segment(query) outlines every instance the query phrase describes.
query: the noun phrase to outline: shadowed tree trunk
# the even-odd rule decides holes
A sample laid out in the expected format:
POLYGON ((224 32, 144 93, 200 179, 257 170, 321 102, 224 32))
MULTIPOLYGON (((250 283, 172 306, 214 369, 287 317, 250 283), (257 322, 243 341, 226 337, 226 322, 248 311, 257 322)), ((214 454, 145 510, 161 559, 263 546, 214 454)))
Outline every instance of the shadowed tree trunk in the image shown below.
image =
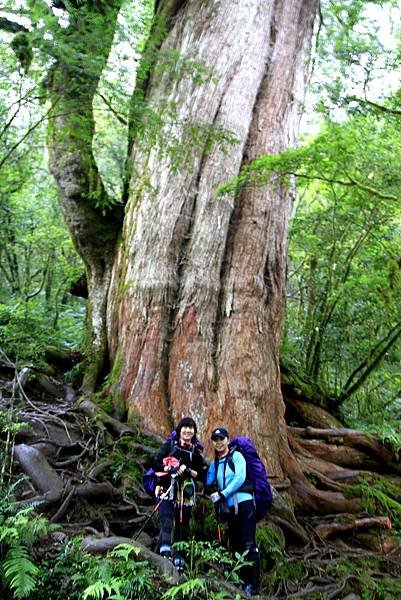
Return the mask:
POLYGON ((217 188, 238 175, 242 167, 261 154, 281 151, 295 142, 303 97, 316 0, 262 2, 258 0, 223 0, 218 3, 189 0, 180 7, 162 47, 162 56, 177 50, 181 54, 176 68, 179 78, 157 68, 147 87, 148 103, 158 115, 168 106, 175 113, 161 132, 167 141, 174 135, 182 152, 177 170, 171 170, 171 158, 163 147, 137 148, 133 156, 134 169, 122 240, 114 270, 108 307, 109 342, 114 361, 122 366, 116 387, 125 401, 131 417, 138 413, 150 428, 166 433, 178 418, 188 413, 195 417, 205 440, 213 427, 224 423, 232 433, 251 433, 268 464, 271 472, 281 480, 285 471, 303 479, 288 448, 279 373, 279 343, 284 306, 287 230, 293 193, 273 178, 269 185, 232 195, 216 195, 217 188), (197 145, 191 139, 191 124, 236 140, 228 147, 210 135, 197 145), (200 84, 187 67, 190 63, 201 65, 206 75, 200 84))

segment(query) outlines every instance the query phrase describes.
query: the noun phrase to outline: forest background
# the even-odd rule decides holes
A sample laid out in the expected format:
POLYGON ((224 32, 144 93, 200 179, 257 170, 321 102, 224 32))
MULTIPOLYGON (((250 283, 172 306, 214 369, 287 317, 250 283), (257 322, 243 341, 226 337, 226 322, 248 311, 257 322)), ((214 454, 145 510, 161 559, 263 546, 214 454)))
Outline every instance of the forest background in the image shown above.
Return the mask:
MULTIPOLYGON (((401 287, 400 221, 399 197, 401 152, 399 134, 400 105, 399 78, 400 51, 398 21, 399 10, 396 2, 322 2, 316 28, 305 123, 299 146, 279 155, 260 157, 231 186, 262 186, 273 171, 287 181, 297 180, 289 241, 286 317, 280 356, 283 387, 295 385, 305 398, 326 409, 347 426, 374 433, 397 450, 401 440, 399 415, 401 400, 401 318, 399 298, 401 287)), ((1 38, 0 111, 1 116, 0 199, 1 230, 0 253, 0 346, 3 359, 11 360, 20 369, 27 365, 45 365, 50 346, 80 352, 88 348, 85 326, 86 307, 83 265, 72 243, 57 201, 57 190, 48 166, 48 118, 50 114, 47 78, 55 25, 66 19, 63 5, 50 12, 39 3, 7 2, 0 15, 1 38), (33 23, 38 44, 26 35, 33 23)), ((123 206, 125 195, 130 101, 133 91, 134 72, 151 23, 151 5, 143 4, 133 13, 128 2, 123 3, 110 52, 94 99, 95 131, 92 150, 107 193, 101 196, 97 208, 105 214, 123 206), (103 200, 113 198, 113 207, 103 200)), ((179 169, 182 149, 174 138, 161 140, 163 149, 179 169)), ((78 388, 82 380, 82 362, 69 371, 67 381, 78 388)), ((150 119, 143 139, 157 143, 158 122, 150 119)), ((188 65, 200 79, 207 76, 200 65, 188 65)), ((229 148, 233 141, 224 130, 220 142, 229 148)), ((167 70, 178 58, 171 55, 164 66, 167 70)))

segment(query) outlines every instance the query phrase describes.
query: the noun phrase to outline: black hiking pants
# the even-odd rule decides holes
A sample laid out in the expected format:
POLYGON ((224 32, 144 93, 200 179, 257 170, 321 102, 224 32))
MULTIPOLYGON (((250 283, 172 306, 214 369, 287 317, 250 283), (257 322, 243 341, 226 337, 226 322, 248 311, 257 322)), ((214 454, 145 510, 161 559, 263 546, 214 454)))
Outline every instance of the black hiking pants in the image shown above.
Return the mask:
POLYGON ((248 500, 239 503, 237 515, 235 512, 235 507, 230 507, 230 513, 227 520, 230 549, 233 554, 236 552, 242 554, 247 550, 246 560, 252 563, 251 565, 245 566, 240 570, 240 576, 245 585, 250 584, 257 590, 259 586, 259 551, 256 544, 256 515, 255 506, 253 500, 248 500))
POLYGON ((159 546, 166 545, 171 546, 173 539, 173 528, 174 530, 174 542, 187 541, 189 537, 189 527, 192 510, 192 506, 177 506, 173 500, 164 500, 159 507, 160 523, 159 546))

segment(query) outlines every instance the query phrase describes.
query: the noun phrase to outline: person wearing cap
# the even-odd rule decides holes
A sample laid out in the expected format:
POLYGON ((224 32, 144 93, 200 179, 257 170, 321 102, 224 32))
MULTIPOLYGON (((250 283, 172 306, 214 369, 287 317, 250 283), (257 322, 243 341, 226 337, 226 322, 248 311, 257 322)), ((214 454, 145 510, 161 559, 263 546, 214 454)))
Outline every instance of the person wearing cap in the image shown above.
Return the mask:
POLYGON ((216 486, 218 490, 211 494, 210 498, 215 505, 217 514, 227 522, 227 526, 230 549, 233 554, 247 552, 246 559, 251 565, 243 567, 240 572, 244 592, 248 595, 254 595, 258 593, 259 583, 259 553, 256 543, 256 515, 252 483, 246 480, 246 460, 240 452, 229 448, 229 434, 226 428, 218 427, 213 430, 211 436, 215 454, 215 459, 210 465, 207 472, 206 481, 207 489, 216 486))
MULTIPOLYGON (((195 480, 203 482, 206 468, 206 464, 202 453, 203 447, 197 438, 197 427, 195 421, 190 417, 184 417, 177 425, 173 436, 164 443, 153 462, 153 467, 158 478, 155 493, 156 497, 159 497, 168 490, 170 490, 166 498, 161 503, 159 509, 160 520, 159 551, 162 556, 172 559, 172 550, 173 536, 175 542, 188 540, 190 520, 195 499, 195 480)), ((176 553, 173 560, 176 567, 182 571, 184 560, 182 555, 176 553)))

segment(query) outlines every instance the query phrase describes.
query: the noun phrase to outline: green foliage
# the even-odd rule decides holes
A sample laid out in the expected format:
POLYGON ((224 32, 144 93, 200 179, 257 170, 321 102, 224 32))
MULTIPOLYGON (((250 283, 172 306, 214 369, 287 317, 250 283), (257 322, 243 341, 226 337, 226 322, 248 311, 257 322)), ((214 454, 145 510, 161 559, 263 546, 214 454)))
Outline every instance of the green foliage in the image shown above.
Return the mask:
POLYGON ((211 589, 215 577, 223 578, 235 584, 239 583, 238 570, 246 563, 246 557, 237 555, 233 560, 226 550, 208 542, 186 542, 175 545, 188 557, 185 580, 167 589, 147 562, 138 560, 139 549, 129 544, 121 544, 110 551, 102 558, 86 554, 81 547, 81 540, 77 538, 65 543, 60 553, 55 557, 53 553, 39 563, 40 571, 32 600, 46 600, 53 594, 62 600, 102 599, 129 600, 151 600, 159 598, 193 598, 199 600, 228 600, 234 596, 222 590, 218 592, 211 589))
POLYGON ((307 597, 319 599, 326 598, 328 593, 335 593, 336 588, 340 589, 343 597, 353 594, 358 595, 365 600, 375 599, 388 600, 392 598, 398 598, 401 587, 399 579, 399 568, 394 560, 391 566, 387 564, 389 557, 378 555, 374 556, 370 555, 356 556, 338 549, 333 546, 329 553, 326 547, 322 548, 322 555, 320 560, 310 560, 309 558, 283 557, 269 572, 264 574, 263 578, 264 588, 268 590, 271 597, 294 599, 298 597, 301 589, 304 594, 310 587, 313 580, 314 591, 309 591, 307 597), (328 592, 327 587, 330 583, 333 587, 333 592, 328 592), (392 575, 388 575, 388 566, 392 575))
POLYGON ((217 593, 213 591, 211 583, 217 578, 222 578, 235 585, 240 584, 239 570, 250 563, 246 560, 246 552, 243 556, 237 553, 232 557, 226 549, 220 546, 215 542, 192 540, 188 542, 179 542, 174 545, 174 549, 179 551, 185 558, 185 572, 186 581, 170 588, 170 590, 164 594, 163 599, 182 598, 193 598, 206 600, 231 597, 223 592, 217 593))
MULTIPOLYGON (((365 556, 362 558, 345 556, 340 558, 332 563, 328 562, 326 573, 330 576, 342 581, 347 582, 343 590, 344 594, 348 593, 360 594, 363 600, 369 600, 372 598, 379 600, 389 600, 400 597, 401 589, 401 582, 381 574, 382 567, 380 558, 365 556)), ((383 563, 387 560, 383 557, 383 563)))
POLYGON ((312 88, 316 95, 319 109, 326 114, 335 105, 345 104, 357 96, 366 98, 384 96, 389 88, 389 73, 398 68, 397 45, 392 43, 391 35, 398 18, 397 2, 393 0, 346 0, 337 2, 325 1, 321 4, 324 27, 320 30, 315 68, 319 75, 313 83, 312 88))
POLYGON ((162 596, 162 600, 166 600, 183 599, 187 598, 191 599, 195 598, 199 598, 202 592, 205 592, 206 588, 205 580, 201 578, 193 578, 195 579, 190 579, 172 587, 162 596))
POLYGON ((283 559, 285 547, 285 539, 282 530, 270 524, 267 524, 256 528, 256 539, 260 554, 261 566, 262 573, 271 568, 273 564, 283 559))
POLYGON ((298 584, 308 573, 308 565, 306 561, 302 559, 289 560, 285 555, 283 558, 277 562, 274 568, 267 573, 263 575, 263 585, 269 590, 274 590, 278 597, 282 597, 291 598, 291 589, 293 589, 294 584, 298 584))
POLYGON ((398 301, 401 271, 397 257, 400 238, 398 199, 400 180, 401 149, 397 126, 388 120, 367 115, 354 117, 341 125, 328 121, 325 129, 312 141, 298 150, 291 150, 280 155, 263 157, 248 168, 235 185, 267 184, 273 170, 282 179, 297 175, 299 196, 290 234, 290 261, 287 318, 283 343, 283 361, 297 372, 299 378, 309 383, 311 391, 320 393, 322 402, 327 401, 329 408, 341 409, 348 419, 367 427, 391 422, 392 435, 397 435, 397 418, 401 372, 399 368, 399 339, 401 335, 401 315, 398 301))
POLYGON ((111 464, 105 472, 113 481, 116 485, 124 480, 128 482, 124 487, 126 493, 129 497, 130 491, 130 483, 135 486, 142 483, 143 470, 138 465, 138 451, 132 448, 132 435, 123 435, 115 442, 112 449, 109 447, 104 448, 100 453, 101 460, 110 461, 111 464))
POLYGON ((16 510, 8 495, 3 492, 0 501, 2 509, 0 513, 0 574, 5 588, 10 590, 15 598, 25 598, 31 595, 36 586, 36 580, 39 573, 39 568, 33 561, 32 548, 35 543, 48 534, 50 528, 47 520, 43 517, 32 515, 33 507, 20 510, 16 510))
MULTIPOLYGON (((130 150, 130 111, 134 110, 132 106, 135 80, 132 72, 137 69, 136 80, 139 84, 141 77, 137 63, 152 24, 153 14, 153 6, 150 1, 137 2, 134 7, 130 2, 123 2, 113 42, 106 66, 102 73, 94 100, 95 133, 93 141, 93 148, 99 170, 109 198, 114 202, 122 199, 129 174, 127 170, 127 154, 130 150)), ((137 100, 135 109, 140 113, 143 102, 137 100)), ((141 68, 146 70, 146 65, 141 68)))
POLYGON ((16 510, 12 504, 3 506, 3 513, 1 517, 0 541, 10 545, 17 545, 21 543, 30 546, 39 538, 46 535, 49 531, 49 526, 47 521, 44 517, 38 516, 32 516, 33 507, 16 510))
POLYGON ((20 304, 14 305, 0 304, 0 346, 5 353, 11 357, 16 358, 20 361, 29 362, 33 362, 39 365, 43 362, 45 348, 49 341, 48 331, 44 331, 44 325, 43 320, 38 315, 33 305, 20 304))
POLYGON ((16 55, 17 58, 20 63, 23 70, 27 72, 30 66, 33 59, 33 52, 28 34, 23 32, 18 32, 14 37, 11 43, 11 46, 16 55))
POLYGON ((197 540, 218 540, 218 524, 216 518, 216 513, 215 508, 207 498, 199 496, 193 510, 193 518, 191 519, 190 530, 191 537, 197 540))
MULTIPOLYGON (((0 455, 1 459, 0 480, 0 490, 6 490, 9 483, 12 477, 12 466, 13 454, 12 449, 14 445, 16 435, 22 431, 29 431, 30 427, 27 423, 16 421, 14 415, 12 405, 9 410, 0 413, 0 455)), ((7 497, 11 496, 13 489, 9 489, 6 496, 3 500, 4 502, 7 497)), ((14 379, 14 386, 17 387, 17 383, 14 379)))
POLYGON ((394 453, 397 460, 401 459, 400 458, 401 452, 401 433, 395 433, 393 428, 387 427, 389 428, 381 428, 381 431, 379 433, 382 443, 390 447, 394 453))
POLYGON ((307 382, 310 397, 334 410, 354 426, 380 432, 396 444, 400 431, 398 420, 401 383, 399 339, 401 318, 397 299, 400 289, 399 245, 400 241, 399 200, 401 152, 399 130, 399 90, 391 95, 390 72, 399 68, 399 48, 395 42, 398 13, 388 7, 395 2, 347 0, 343 2, 323 2, 321 6, 323 20, 318 39, 318 51, 314 66, 317 75, 309 101, 317 100, 318 109, 325 118, 314 140, 307 139, 302 147, 279 155, 262 157, 247 168, 239 179, 223 190, 231 192, 246 185, 275 185, 278 179, 287 186, 297 181, 298 193, 289 246, 290 263, 286 328, 282 349, 285 364, 297 372, 298 380, 307 382))
POLYGON ((45 555, 38 564, 40 571, 37 578, 37 582, 34 596, 31 600, 47 600, 54 598, 61 600, 82 600, 82 593, 86 586, 86 581, 85 576, 89 566, 95 560, 81 550, 81 538, 76 538, 71 540, 67 539, 62 545, 60 551, 55 554, 54 551, 45 555))
POLYGON ((154 572, 147 562, 137 560, 139 549, 127 544, 123 544, 110 551, 102 558, 88 554, 82 550, 80 537, 66 541, 60 553, 48 555, 40 564, 40 571, 39 580, 32 600, 46 600, 53 597, 62 600, 81 600, 88 598, 130 600, 152 600, 160 597, 153 584, 154 572))
POLYGON ((5 583, 10 587, 16 598, 26 598, 35 589, 36 577, 39 570, 32 561, 29 556, 26 548, 22 546, 17 546, 9 549, 4 560, 1 561, 0 566, 5 583))
POLYGON ((0 86, 0 117, 4 124, 0 137, 0 223, 2 234, 0 242, 0 344, 11 358, 19 357, 22 361, 41 360, 45 343, 75 345, 80 343, 83 311, 82 301, 71 297, 69 293, 69 287, 83 269, 69 238, 62 216, 55 202, 56 198, 54 183, 48 172, 43 149, 45 132, 44 111, 37 105, 37 72, 30 73, 30 77, 17 75, 10 56, 6 54, 2 76, 7 78, 7 87, 0 86))
POLYGON ((140 551, 138 548, 127 544, 122 544, 107 553, 106 557, 90 564, 89 568, 86 575, 86 579, 90 582, 83 592, 83 599, 102 599, 107 592, 109 599, 122 600, 144 600, 158 598, 157 594, 152 585, 152 580, 153 572, 148 562, 133 560, 132 555, 138 555, 140 551))

